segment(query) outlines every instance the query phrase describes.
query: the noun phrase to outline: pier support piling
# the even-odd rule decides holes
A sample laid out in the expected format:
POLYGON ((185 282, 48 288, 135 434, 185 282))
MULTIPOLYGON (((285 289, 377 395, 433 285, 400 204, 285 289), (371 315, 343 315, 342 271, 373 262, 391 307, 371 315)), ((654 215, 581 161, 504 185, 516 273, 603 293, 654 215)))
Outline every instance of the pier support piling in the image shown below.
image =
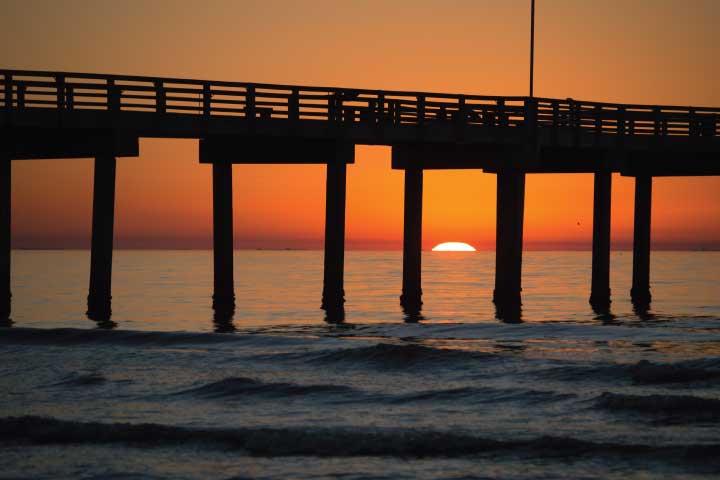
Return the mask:
POLYGON ((11 285, 10 287, 11 269, 11 159, 9 155, 0 152, 0 324, 8 321, 10 316, 11 308, 11 285))
POLYGON ((594 309, 601 311, 607 311, 611 302, 610 279, 610 246, 611 224, 611 196, 612 174, 608 171, 594 173, 593 231, 592 256, 592 274, 590 302, 594 309))
POLYGON ((650 270, 651 227, 652 178, 649 174, 635 177, 634 233, 633 250, 633 267, 631 297, 632 302, 637 305, 647 307, 651 301, 650 286, 649 282, 650 270))
POLYGON ((89 292, 87 302, 87 314, 91 319, 98 320, 109 319, 111 314, 111 289, 115 191, 116 169, 116 158, 110 155, 95 157, 94 170, 93 205, 92 222, 91 257, 89 292))
POLYGON ((401 305, 406 312, 418 313, 422 306, 421 269, 422 218, 423 182, 423 171, 421 167, 412 166, 405 169, 404 204, 403 266, 402 293, 400 299, 401 305))
POLYGON ((346 186, 346 174, 347 166, 345 160, 341 158, 333 158, 327 164, 326 193, 325 241, 324 256, 324 273, 322 299, 322 308, 329 312, 341 312, 344 307, 344 252, 345 230, 346 186))
POLYGON ((494 303, 504 305, 521 305, 521 280, 522 258, 524 202, 525 188, 525 172, 520 170, 502 170, 497 173, 497 209, 496 232, 496 262, 495 285, 493 299, 494 303))
POLYGON ((212 165, 213 199, 213 241, 214 277, 213 308, 223 316, 230 315, 234 312, 235 306, 233 260, 233 221, 232 198, 232 163, 228 161, 216 161, 212 165))

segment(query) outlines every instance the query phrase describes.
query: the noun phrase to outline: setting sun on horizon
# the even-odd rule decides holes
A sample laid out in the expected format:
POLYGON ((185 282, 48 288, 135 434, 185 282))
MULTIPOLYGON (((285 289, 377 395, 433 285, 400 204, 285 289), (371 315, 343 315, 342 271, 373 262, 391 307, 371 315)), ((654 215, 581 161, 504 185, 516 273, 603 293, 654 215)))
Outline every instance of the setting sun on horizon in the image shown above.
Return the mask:
POLYGON ((461 242, 445 242, 439 244, 432 248, 432 251, 439 252, 475 252, 476 250, 474 247, 467 243, 461 242))

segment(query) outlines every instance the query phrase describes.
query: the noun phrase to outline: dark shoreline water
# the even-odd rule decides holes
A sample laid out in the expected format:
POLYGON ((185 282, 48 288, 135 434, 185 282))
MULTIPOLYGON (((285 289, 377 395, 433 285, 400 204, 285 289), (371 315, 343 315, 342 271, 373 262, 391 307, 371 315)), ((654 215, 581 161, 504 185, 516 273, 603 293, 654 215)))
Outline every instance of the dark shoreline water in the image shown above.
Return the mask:
POLYGON ((671 253, 654 255, 654 311, 637 317, 623 293, 628 272, 625 255, 614 255, 613 318, 599 318, 586 305, 587 255, 575 253, 528 254, 524 322, 510 325, 496 320, 486 292, 491 289, 492 265, 485 256, 426 257, 426 318, 421 324, 405 324, 396 299, 397 253, 350 253, 348 265, 348 324, 332 326, 323 322, 316 290, 318 252, 240 252, 238 260, 238 306, 233 333, 213 333, 206 283, 207 257, 177 252, 119 252, 116 259, 116 330, 99 329, 81 314, 86 277, 79 266, 83 252, 15 252, 15 325, 0 330, 0 478, 716 478, 720 471, 720 264, 720 254, 671 253))

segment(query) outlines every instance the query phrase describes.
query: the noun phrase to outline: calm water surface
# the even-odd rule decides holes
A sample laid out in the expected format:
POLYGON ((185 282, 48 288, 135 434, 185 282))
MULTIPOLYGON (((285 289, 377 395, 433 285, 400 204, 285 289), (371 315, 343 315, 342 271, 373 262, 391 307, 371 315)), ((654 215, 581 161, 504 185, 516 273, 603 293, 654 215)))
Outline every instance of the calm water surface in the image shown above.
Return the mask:
POLYGON ((326 324, 320 306, 322 251, 236 251, 235 269, 237 309, 231 325, 214 323, 211 308, 212 252, 117 251, 114 259, 113 330, 102 330, 84 316, 90 254, 84 251, 14 251, 13 256, 13 327, 0 329, 0 478, 711 478, 720 476, 720 252, 654 252, 652 258, 652 310, 636 316, 629 301, 631 254, 617 251, 612 258, 612 315, 598 315, 589 308, 590 252, 529 252, 525 254, 522 323, 510 324, 497 320, 492 302, 494 253, 424 253, 423 321, 405 324, 399 305, 401 257, 399 252, 348 252, 346 264, 346 324, 326 324), (212 333, 232 327, 235 333, 212 333))

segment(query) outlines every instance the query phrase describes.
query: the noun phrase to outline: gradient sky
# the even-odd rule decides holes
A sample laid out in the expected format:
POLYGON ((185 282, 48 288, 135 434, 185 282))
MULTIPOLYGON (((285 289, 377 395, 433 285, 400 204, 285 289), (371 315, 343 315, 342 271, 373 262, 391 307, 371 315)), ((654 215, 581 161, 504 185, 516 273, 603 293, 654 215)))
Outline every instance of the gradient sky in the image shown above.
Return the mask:
MULTIPOLYGON (((318 85, 496 95, 527 95, 528 88, 529 0, 505 1, 202 1, 0 1, 1 67, 8 68, 128 74, 291 84, 318 85)), ((634 103, 720 106, 720 2, 713 0, 536 0, 536 96, 634 103)), ((115 244, 119 248, 206 248, 212 245, 211 166, 198 164, 197 141, 143 139, 139 158, 118 159, 115 244)), ((324 228, 324 166, 267 166, 235 165, 233 207, 237 248, 321 248, 324 228)), ((13 246, 17 248, 86 248, 91 237, 92 159, 13 162, 13 246)), ((465 241, 483 250, 495 246, 495 176, 477 171, 426 171, 425 178, 423 246, 427 249, 442 241, 465 241)), ((403 172, 390 170, 390 148, 358 146, 355 165, 348 166, 347 243, 349 248, 401 248, 403 172)), ((592 175, 528 175, 526 199, 525 244, 527 249, 590 248, 592 229, 592 175)), ((720 178, 655 178, 653 195, 652 236, 654 248, 720 248, 720 178)), ((632 238, 633 179, 614 176, 612 222, 614 248, 628 248, 632 238)))

